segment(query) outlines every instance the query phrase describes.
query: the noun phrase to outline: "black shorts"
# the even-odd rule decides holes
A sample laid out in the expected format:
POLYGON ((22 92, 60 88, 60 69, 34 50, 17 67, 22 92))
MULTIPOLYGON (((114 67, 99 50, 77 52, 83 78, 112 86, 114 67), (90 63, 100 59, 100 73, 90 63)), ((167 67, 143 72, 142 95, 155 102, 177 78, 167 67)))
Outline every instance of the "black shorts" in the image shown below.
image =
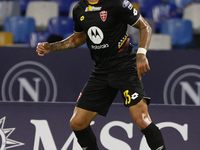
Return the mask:
POLYGON ((138 77, 137 72, 136 70, 130 70, 126 71, 122 71, 111 73, 106 74, 96 73, 93 72, 90 77, 87 83, 84 87, 78 98, 77 103, 77 107, 78 107, 91 111, 96 112, 101 115, 106 116, 107 112, 108 112, 109 108, 117 94, 119 90, 120 91, 124 100, 124 105, 128 107, 129 107, 138 103, 143 98, 147 100, 147 104, 151 103, 150 102, 150 98, 146 97, 145 96, 143 85, 138 77))

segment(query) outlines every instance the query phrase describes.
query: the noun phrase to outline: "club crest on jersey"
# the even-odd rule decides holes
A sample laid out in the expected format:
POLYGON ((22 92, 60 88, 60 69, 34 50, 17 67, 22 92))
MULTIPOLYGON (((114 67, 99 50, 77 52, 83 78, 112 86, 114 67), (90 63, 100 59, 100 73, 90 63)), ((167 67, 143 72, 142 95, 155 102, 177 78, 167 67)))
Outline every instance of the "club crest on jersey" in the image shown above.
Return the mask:
POLYGON ((89 5, 90 6, 86 7, 85 12, 92 11, 100 11, 102 7, 96 7, 89 5))
POLYGON ((107 17, 107 11, 101 11, 100 14, 101 19, 104 23, 106 21, 107 17))

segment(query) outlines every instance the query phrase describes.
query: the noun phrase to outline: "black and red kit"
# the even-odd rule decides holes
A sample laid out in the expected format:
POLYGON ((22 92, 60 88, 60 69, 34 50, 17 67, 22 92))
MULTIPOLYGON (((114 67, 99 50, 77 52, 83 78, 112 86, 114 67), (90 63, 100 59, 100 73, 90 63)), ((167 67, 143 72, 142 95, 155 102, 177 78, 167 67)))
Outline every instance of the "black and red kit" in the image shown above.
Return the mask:
POLYGON ((119 90, 123 97, 125 106, 131 106, 137 104, 141 99, 145 97, 144 89, 142 84, 138 77, 137 73, 136 64, 136 54, 130 42, 130 39, 127 33, 127 26, 129 25, 133 26, 139 19, 141 15, 133 6, 128 0, 101 0, 96 4, 92 4, 85 0, 80 0, 74 8, 73 11, 73 18, 75 23, 74 28, 74 32, 84 32, 87 36, 86 42, 91 54, 92 59, 95 61, 95 66, 89 79, 82 91, 77 102, 77 107, 96 112, 100 114, 105 116, 116 95, 119 90))

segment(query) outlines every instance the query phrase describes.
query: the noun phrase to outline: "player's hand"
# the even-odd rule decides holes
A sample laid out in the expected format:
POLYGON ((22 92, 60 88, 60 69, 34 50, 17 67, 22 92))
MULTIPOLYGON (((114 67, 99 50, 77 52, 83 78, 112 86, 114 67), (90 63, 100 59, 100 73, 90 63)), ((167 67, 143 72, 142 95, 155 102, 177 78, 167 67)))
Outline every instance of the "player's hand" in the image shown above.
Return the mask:
POLYGON ((136 61, 137 68, 138 76, 140 80, 142 79, 142 75, 145 75, 146 72, 150 71, 150 67, 148 62, 148 58, 147 60, 146 55, 142 54, 137 54, 136 61))
POLYGON ((37 52, 39 56, 44 56, 44 55, 49 53, 49 51, 50 53, 52 48, 51 45, 47 42, 43 42, 45 43, 38 43, 36 50, 36 52, 37 52))

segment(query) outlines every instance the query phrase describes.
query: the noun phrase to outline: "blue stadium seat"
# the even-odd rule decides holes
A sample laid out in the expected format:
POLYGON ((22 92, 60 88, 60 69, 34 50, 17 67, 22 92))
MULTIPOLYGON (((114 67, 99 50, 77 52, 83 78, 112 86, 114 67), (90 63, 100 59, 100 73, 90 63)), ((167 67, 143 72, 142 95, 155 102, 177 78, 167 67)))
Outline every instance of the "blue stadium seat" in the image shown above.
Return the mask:
POLYGON ((185 49, 191 46, 192 46, 193 42, 193 36, 192 23, 191 21, 178 18, 172 18, 174 19, 169 19, 164 21, 161 26, 161 33, 163 34, 167 34, 171 36, 172 42, 172 48, 177 49, 185 49))
POLYGON ((137 2, 138 3, 140 7, 140 11, 143 16, 146 17, 147 13, 151 10, 154 5, 161 4, 162 2, 162 0, 136 0, 138 1, 134 0, 129 0, 132 2, 137 2))
POLYGON ((160 23, 165 20, 171 18, 178 18, 178 14, 173 14, 173 11, 174 13, 177 9, 177 7, 176 6, 172 4, 162 3, 163 4, 159 4, 152 7, 152 11, 151 9, 150 11, 147 15, 147 18, 151 18, 153 19, 155 23, 155 27, 158 32, 159 32, 161 25, 160 23))
POLYGON ((190 2, 194 2, 194 0, 168 0, 168 3, 175 5, 179 8, 181 8, 190 3, 190 2))
POLYGON ((74 23, 73 19, 68 17, 54 17, 55 18, 51 18, 49 21, 47 28, 47 32, 51 33, 49 34, 54 34, 59 35, 64 37, 68 34, 69 34, 73 33, 73 29, 74 23))
POLYGON ((26 41, 26 39, 29 35, 30 34, 35 31, 35 20, 32 18, 21 16, 10 16, 12 17, 7 17, 4 23, 4 25, 3 30, 7 32, 11 32, 13 34, 14 42, 15 43, 25 43, 26 41))
POLYGON ((32 32, 27 39, 26 43, 31 47, 36 47, 39 42, 46 42, 48 37, 49 37, 49 33, 45 32, 32 32))
POLYGON ((180 17, 181 18, 182 18, 183 12, 186 6, 195 1, 193 0, 168 0, 169 5, 170 4, 177 5, 175 6, 179 9, 178 13, 180 17))

